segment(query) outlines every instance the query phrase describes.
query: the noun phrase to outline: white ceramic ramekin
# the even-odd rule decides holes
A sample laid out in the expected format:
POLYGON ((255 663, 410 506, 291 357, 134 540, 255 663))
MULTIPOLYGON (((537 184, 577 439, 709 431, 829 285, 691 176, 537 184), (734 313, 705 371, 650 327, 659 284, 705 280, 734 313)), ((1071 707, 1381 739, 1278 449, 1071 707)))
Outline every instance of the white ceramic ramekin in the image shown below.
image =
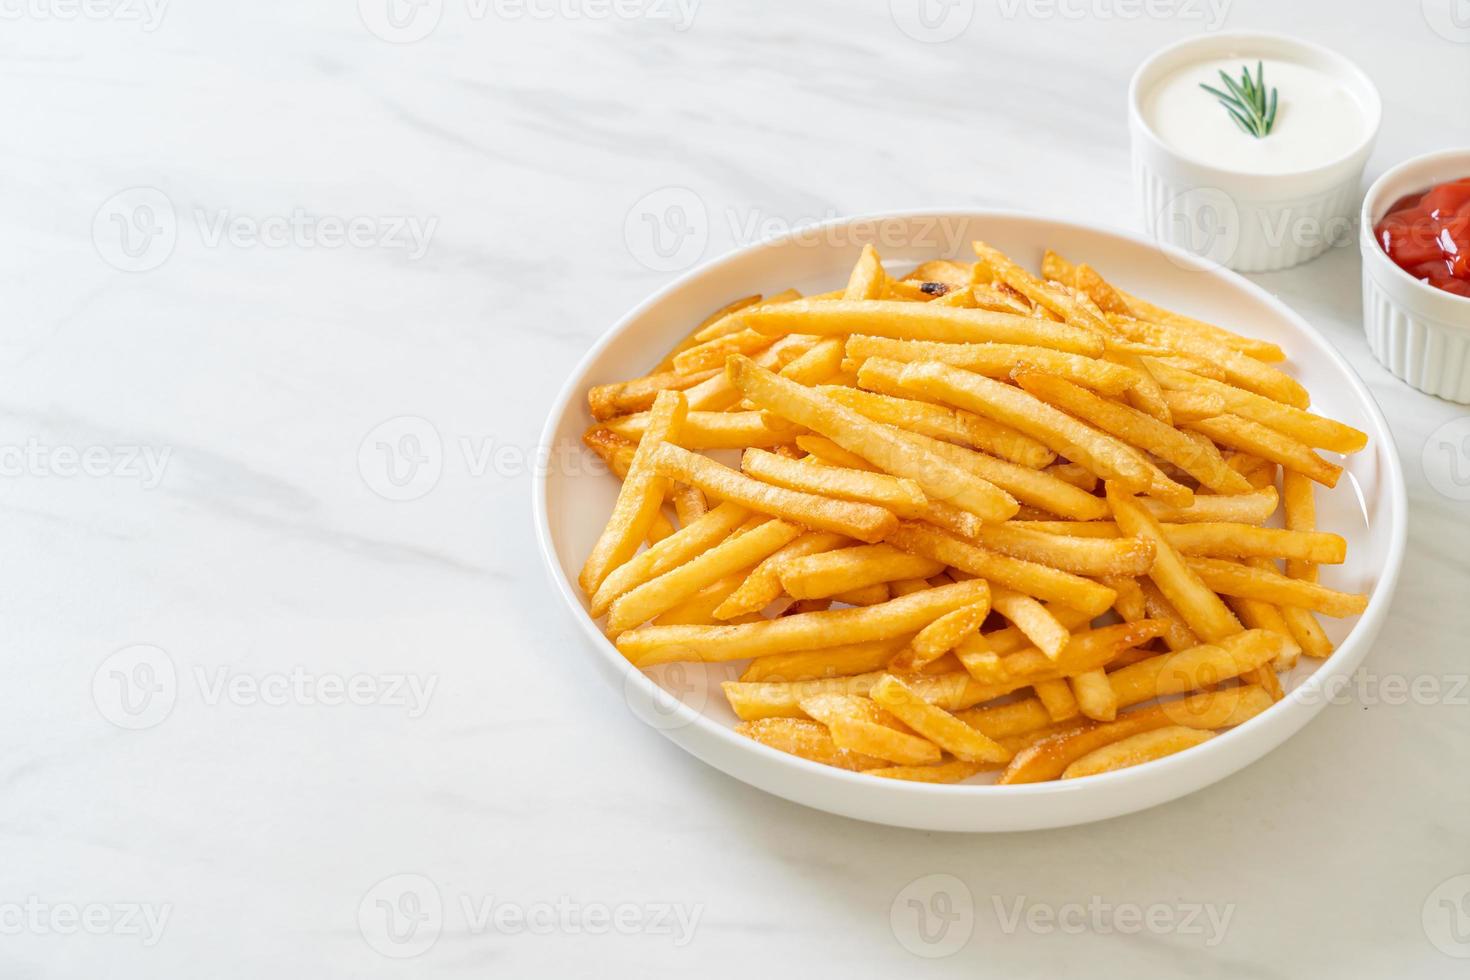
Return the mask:
MULTIPOLYGON (((1233 32, 1190 38, 1157 52, 1137 68, 1129 87, 1129 110, 1133 173, 1146 231, 1155 238, 1238 271, 1262 272, 1286 269, 1315 257, 1331 246, 1350 244, 1362 172, 1375 141, 1381 117, 1381 99, 1372 81, 1353 63, 1328 49, 1281 35, 1251 32, 1233 32), (1148 125, 1142 111, 1143 100, 1152 87, 1174 70, 1199 61, 1237 57, 1252 62, 1264 56, 1289 60, 1336 76, 1354 93, 1366 113, 1365 139, 1348 154, 1324 167, 1284 174, 1247 174, 1220 169, 1205 160, 1192 158, 1170 147, 1148 125)), ((1224 111, 1203 99, 1200 111, 1224 111)))
POLYGON ((1393 263, 1374 236, 1374 226, 1397 200, 1449 180, 1470 177, 1470 149, 1450 149, 1412 159, 1387 171, 1370 186, 1361 208, 1359 241, 1362 257, 1363 315, 1368 344, 1375 357, 1397 376, 1423 392, 1460 403, 1470 403, 1470 299, 1426 285, 1393 263))

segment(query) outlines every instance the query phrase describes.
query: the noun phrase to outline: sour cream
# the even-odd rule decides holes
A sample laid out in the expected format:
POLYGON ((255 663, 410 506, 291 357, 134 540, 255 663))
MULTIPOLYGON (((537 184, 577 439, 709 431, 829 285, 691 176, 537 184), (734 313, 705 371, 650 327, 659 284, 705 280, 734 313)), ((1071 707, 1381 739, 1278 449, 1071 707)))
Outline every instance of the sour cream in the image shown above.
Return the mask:
POLYGON ((1293 174, 1334 163, 1359 148, 1368 134, 1370 113, 1347 85, 1333 74, 1292 61, 1246 55, 1185 65, 1160 79, 1139 101, 1144 120, 1157 137, 1176 152, 1199 163, 1234 172, 1253 174, 1293 174), (1266 90, 1278 90, 1278 111, 1270 134, 1259 139, 1242 131, 1215 96, 1199 87, 1203 83, 1228 93, 1218 74, 1222 71, 1237 81, 1246 65, 1254 78, 1258 59, 1263 63, 1266 90))

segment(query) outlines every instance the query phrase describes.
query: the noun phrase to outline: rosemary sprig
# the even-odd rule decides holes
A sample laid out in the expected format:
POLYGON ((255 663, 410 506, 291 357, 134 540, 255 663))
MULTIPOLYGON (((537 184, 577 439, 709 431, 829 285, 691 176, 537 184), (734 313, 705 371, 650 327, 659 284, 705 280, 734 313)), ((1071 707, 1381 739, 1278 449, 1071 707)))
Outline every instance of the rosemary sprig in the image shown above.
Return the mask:
POLYGON ((1269 135, 1274 125, 1278 103, 1278 94, 1275 88, 1270 89, 1268 96, 1264 81, 1262 62, 1258 61, 1256 75, 1252 78, 1248 66, 1243 67, 1240 79, 1235 81, 1223 71, 1218 72, 1227 92, 1201 82, 1200 87, 1215 96, 1239 128, 1248 135, 1259 138, 1269 135))

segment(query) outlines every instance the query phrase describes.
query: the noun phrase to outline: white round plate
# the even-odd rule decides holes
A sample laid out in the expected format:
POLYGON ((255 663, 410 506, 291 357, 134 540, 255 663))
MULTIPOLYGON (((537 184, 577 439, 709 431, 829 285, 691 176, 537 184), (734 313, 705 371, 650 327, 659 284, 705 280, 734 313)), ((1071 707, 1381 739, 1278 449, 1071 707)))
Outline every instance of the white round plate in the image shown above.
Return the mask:
POLYGON ((872 822, 930 830, 1005 831, 1058 827, 1119 816, 1181 797, 1239 770, 1284 742, 1340 692, 1380 631, 1395 590, 1405 544, 1406 500, 1403 477, 1388 426, 1362 381, 1332 347, 1289 308, 1252 283, 1185 253, 1127 233, 1010 212, 955 211, 898 213, 837 220, 742 249, 700 267, 645 301, 611 329, 578 365, 553 407, 542 439, 550 460, 533 487, 536 532, 553 584, 587 641, 592 658, 635 714, 701 760, 755 787, 811 807, 872 822), (983 238, 1034 270, 1047 246, 1074 261, 1087 261, 1123 288, 1165 306, 1280 344, 1289 356, 1288 369, 1312 391, 1315 410, 1368 432, 1369 448, 1343 461, 1346 470, 1336 489, 1318 493, 1318 526, 1342 534, 1349 543, 1346 563, 1321 568, 1324 585, 1372 595, 1369 607, 1357 620, 1323 620, 1338 649, 1325 663, 1306 659, 1282 682, 1289 696, 1252 720, 1186 752, 1134 768, 1078 780, 1014 786, 992 786, 993 774, 959 785, 933 785, 880 779, 808 762, 741 737, 717 683, 737 676, 743 664, 674 664, 645 673, 632 669, 589 615, 575 578, 613 506, 618 484, 579 443, 592 421, 584 397, 589 386, 643 375, 707 313, 740 296, 795 287, 806 295, 843 286, 864 243, 874 243, 890 272, 902 274, 921 261, 939 258, 969 260, 971 240, 983 238))

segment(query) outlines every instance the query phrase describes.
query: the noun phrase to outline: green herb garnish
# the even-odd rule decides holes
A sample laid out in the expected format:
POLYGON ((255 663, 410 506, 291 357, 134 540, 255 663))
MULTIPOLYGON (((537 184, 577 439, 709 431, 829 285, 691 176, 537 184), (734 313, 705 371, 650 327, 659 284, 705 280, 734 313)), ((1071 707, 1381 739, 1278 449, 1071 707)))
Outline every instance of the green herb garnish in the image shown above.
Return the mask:
POLYGON ((1243 68, 1239 81, 1234 80, 1223 71, 1219 73, 1228 93, 1203 83, 1199 86, 1214 95, 1229 113, 1232 119, 1242 131, 1255 138, 1261 138, 1271 133, 1276 118, 1278 99, 1277 89, 1273 88, 1269 91, 1269 98, 1264 84, 1262 63, 1258 61, 1256 75, 1253 80, 1247 66, 1243 68))

